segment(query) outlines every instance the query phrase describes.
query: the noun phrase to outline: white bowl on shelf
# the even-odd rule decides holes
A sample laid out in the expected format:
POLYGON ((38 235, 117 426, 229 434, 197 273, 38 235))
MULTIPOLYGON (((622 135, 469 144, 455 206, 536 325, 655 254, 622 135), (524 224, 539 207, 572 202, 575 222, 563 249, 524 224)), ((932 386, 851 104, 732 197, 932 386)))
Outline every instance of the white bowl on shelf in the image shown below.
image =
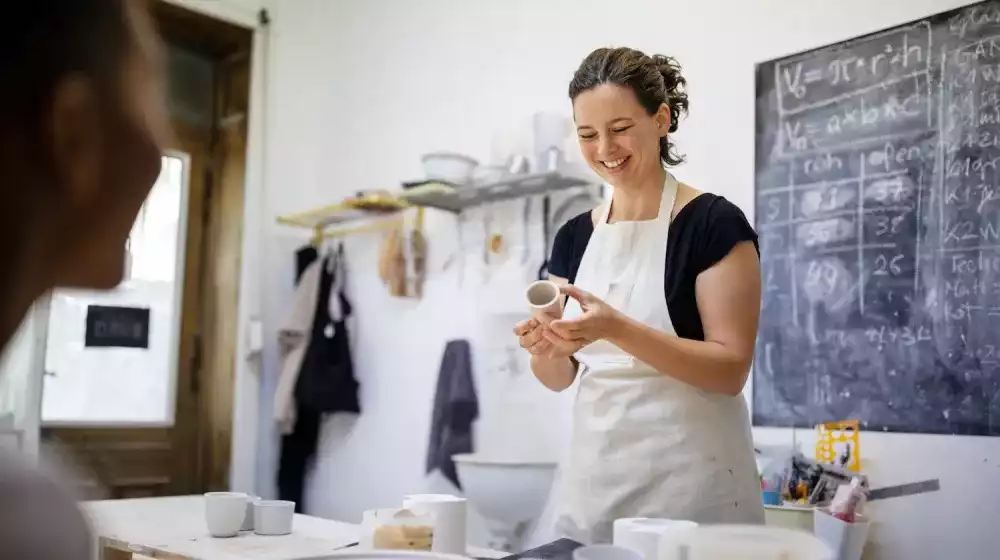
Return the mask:
POLYGON ((507 169, 503 166, 489 165, 476 167, 472 175, 473 182, 477 185, 484 185, 496 183, 506 178, 509 174, 507 169))
POLYGON ((473 173, 479 164, 475 159, 461 154, 446 152, 435 152, 422 156, 422 162, 426 176, 430 179, 445 181, 461 185, 472 183, 473 173))

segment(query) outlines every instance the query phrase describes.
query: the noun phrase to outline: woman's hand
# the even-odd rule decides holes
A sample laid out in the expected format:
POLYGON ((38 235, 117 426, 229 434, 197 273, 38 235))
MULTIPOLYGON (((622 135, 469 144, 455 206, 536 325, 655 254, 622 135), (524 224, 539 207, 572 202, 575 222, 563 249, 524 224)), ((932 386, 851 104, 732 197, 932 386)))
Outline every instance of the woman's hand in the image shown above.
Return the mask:
POLYGON ((583 347, 597 340, 607 338, 614 330, 624 316, 617 310, 599 298, 590 293, 571 285, 565 285, 560 287, 563 294, 572 298, 578 302, 583 312, 580 316, 572 319, 560 319, 549 322, 548 331, 543 331, 543 337, 555 347, 565 351, 572 347, 574 353, 583 347))
POLYGON ((540 318, 533 317, 515 324, 514 333, 518 336, 520 346, 528 351, 531 355, 549 359, 565 359, 570 357, 589 342, 574 336, 556 334, 551 326, 553 320, 544 316, 540 318))
POLYGON ((546 356, 548 352, 551 348, 551 344, 547 341, 543 335, 543 330, 546 328, 537 318, 533 317, 516 324, 513 330, 519 341, 519 345, 533 355, 538 356, 546 356))
POLYGON ((611 334, 624 316, 618 311, 596 296, 571 285, 562 285, 560 291, 578 302, 583 312, 581 316, 571 319, 530 318, 515 325, 514 332, 519 338, 519 345, 533 355, 553 359, 570 358, 581 349, 594 341, 606 338, 611 334))

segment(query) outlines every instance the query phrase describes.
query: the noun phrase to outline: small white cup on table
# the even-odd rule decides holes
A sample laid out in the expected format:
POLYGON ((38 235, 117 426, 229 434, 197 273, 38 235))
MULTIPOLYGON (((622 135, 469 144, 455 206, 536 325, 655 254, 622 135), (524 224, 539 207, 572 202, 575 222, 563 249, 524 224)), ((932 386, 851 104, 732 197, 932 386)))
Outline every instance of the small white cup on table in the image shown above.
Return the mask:
POLYGON ((232 492, 209 492, 204 495, 206 525, 211 536, 219 538, 225 538, 237 536, 244 522, 248 500, 247 494, 232 492))
POLYGON ((254 503, 254 533, 258 535, 271 536, 278 536, 291 534, 295 507, 295 502, 279 500, 259 500, 254 503))

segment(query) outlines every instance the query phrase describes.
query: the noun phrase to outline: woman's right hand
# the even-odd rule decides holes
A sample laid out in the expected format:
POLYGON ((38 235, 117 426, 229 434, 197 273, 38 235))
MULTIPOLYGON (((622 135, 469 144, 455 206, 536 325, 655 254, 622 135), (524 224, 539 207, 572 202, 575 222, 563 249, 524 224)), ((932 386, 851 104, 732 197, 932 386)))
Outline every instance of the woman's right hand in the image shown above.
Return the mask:
POLYGON ((515 324, 514 333, 519 338, 519 345, 531 354, 535 356, 545 356, 552 348, 552 344, 544 337, 543 332, 546 327, 537 319, 533 317, 515 324))

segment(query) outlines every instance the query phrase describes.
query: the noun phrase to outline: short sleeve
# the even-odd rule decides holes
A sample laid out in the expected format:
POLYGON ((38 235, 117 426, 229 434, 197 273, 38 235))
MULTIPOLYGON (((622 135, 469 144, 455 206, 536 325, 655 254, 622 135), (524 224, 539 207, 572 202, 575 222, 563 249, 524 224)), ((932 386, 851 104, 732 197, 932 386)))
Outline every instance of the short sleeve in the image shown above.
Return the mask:
POLYGON ((758 236, 740 208, 722 197, 718 197, 712 203, 706 215, 706 219, 700 254, 699 272, 709 269, 728 255, 737 244, 747 241, 752 242, 759 255, 758 236))
POLYGON ((575 267, 573 266, 574 254, 574 244, 576 224, 576 219, 571 219, 562 225, 558 230, 554 239, 548 266, 548 272, 555 276, 569 279, 575 276, 575 267))

